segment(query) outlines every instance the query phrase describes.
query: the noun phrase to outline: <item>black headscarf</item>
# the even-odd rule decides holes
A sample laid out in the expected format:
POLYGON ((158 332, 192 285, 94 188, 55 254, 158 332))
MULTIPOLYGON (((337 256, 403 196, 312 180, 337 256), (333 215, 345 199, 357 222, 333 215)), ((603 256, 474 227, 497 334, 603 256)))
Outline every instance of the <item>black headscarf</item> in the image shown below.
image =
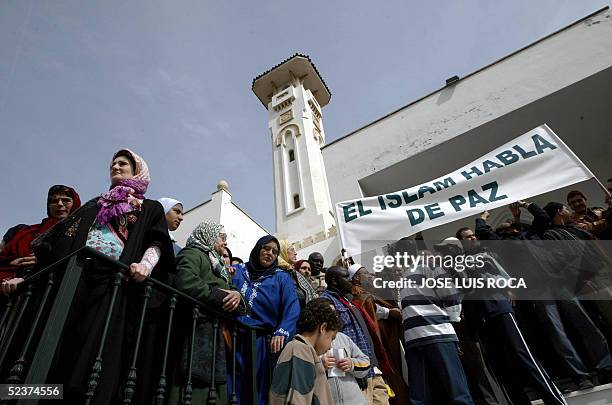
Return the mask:
POLYGON ((275 272, 278 266, 278 255, 270 267, 263 267, 259 259, 260 252, 264 245, 271 241, 275 242, 279 251, 280 251, 280 243, 274 236, 266 235, 259 239, 250 254, 249 261, 245 264, 250 278, 254 281, 262 277, 266 276, 275 272))

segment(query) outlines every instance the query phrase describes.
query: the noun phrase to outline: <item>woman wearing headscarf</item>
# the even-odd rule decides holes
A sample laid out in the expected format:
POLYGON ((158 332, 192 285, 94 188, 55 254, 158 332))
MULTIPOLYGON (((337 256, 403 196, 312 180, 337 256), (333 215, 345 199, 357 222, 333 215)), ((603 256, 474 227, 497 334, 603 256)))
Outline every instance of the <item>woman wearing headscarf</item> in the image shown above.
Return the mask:
POLYGON ((293 265, 294 270, 300 273, 310 281, 312 281, 311 274, 311 268, 310 263, 306 260, 297 260, 293 265))
POLYGON ((304 308, 307 303, 313 299, 317 298, 318 296, 315 289, 310 281, 302 274, 294 268, 294 264, 296 263, 297 253, 294 246, 286 240, 280 240, 279 267, 289 273, 293 280, 295 287, 297 296, 300 304, 300 308, 304 308))
POLYGON ((177 230, 183 220, 183 203, 175 199, 171 198, 163 197, 158 199, 164 210, 166 220, 168 227, 170 238, 173 244, 173 248, 175 255, 182 249, 177 243, 172 232, 177 230))
MULTIPOLYGON (((142 307, 142 281, 150 276, 167 283, 167 271, 173 271, 174 258, 163 209, 159 202, 144 198, 150 179, 147 163, 139 156, 127 148, 114 153, 110 166, 111 189, 92 200, 35 240, 32 245, 37 258, 44 263, 52 263, 86 245, 105 255, 129 266, 129 278, 121 281, 103 352, 103 366, 91 404, 108 404, 121 399, 120 385, 125 381, 135 342, 139 313, 142 307)), ((98 259, 87 263, 81 276, 66 324, 62 342, 56 354, 55 366, 50 373, 50 380, 64 384, 64 400, 71 403, 83 401, 96 356, 112 294, 116 268, 98 259)), ((144 401, 152 392, 155 364, 139 365, 134 402, 144 401)), ((157 345, 156 336, 149 333, 151 324, 146 319, 138 361, 152 361, 149 348, 157 345)), ((158 309, 165 299, 165 295, 154 289, 148 304, 147 314, 158 309)))
POLYGON ((296 324, 300 314, 300 309, 293 282, 289 273, 279 268, 278 259, 280 244, 275 237, 268 235, 259 239, 251 252, 248 262, 235 265, 236 271, 232 282, 247 302, 247 314, 239 317, 240 321, 248 325, 267 328, 273 332, 269 348, 266 344, 266 334, 258 334, 256 353, 250 353, 250 342, 245 339, 239 339, 237 346, 237 385, 236 390, 241 399, 240 403, 244 405, 251 404, 251 399, 247 394, 249 386, 247 382, 241 384, 243 370, 249 370, 247 366, 250 356, 257 356, 257 370, 250 370, 257 373, 259 404, 266 404, 270 379, 268 367, 269 356, 280 352, 285 344, 292 338, 296 330, 296 324))
POLYGON ((290 243, 286 240, 282 239, 279 242, 280 248, 279 255, 278 259, 279 267, 285 270, 291 269, 293 265, 297 258, 297 253, 295 247, 290 243))
POLYGON ((22 225, 12 228, 13 232, 7 233, 7 239, 0 253, 0 281, 7 280, 1 288, 7 293, 12 291, 9 285, 15 286, 17 281, 21 281, 21 277, 37 263, 36 258, 31 250, 30 245, 33 240, 79 208, 81 204, 80 197, 73 188, 62 185, 54 185, 49 190, 47 196, 47 217, 39 224, 27 226, 22 225), (15 278, 19 278, 10 283, 7 281, 15 278))
MULTIPOLYGON (((15 291, 18 284, 22 282, 28 273, 32 271, 38 262, 30 247, 31 242, 42 233, 49 229, 80 207, 81 203, 79 196, 73 188, 62 185, 55 185, 49 188, 47 195, 47 217, 38 224, 28 226, 24 224, 20 224, 13 227, 6 233, 4 245, 0 251, 0 290, 5 294, 9 294, 15 291)), ((7 297, 1 296, 0 301, 0 313, 4 311, 8 301, 7 297)), ((30 312, 25 319, 29 319, 30 312)))
MULTIPOLYGON (((177 289, 213 307, 231 314, 238 310, 243 296, 232 286, 227 267, 221 256, 226 244, 226 235, 222 225, 213 222, 205 221, 196 227, 186 242, 186 247, 180 251, 176 258, 177 273, 174 282, 177 289)), ((192 378, 193 384, 192 399, 193 403, 206 403, 209 393, 212 358, 213 329, 210 320, 203 320, 197 325, 192 363, 192 378)), ((223 405, 228 403, 228 395, 225 345, 220 327, 218 332, 215 362, 215 381, 217 396, 217 404, 223 405)), ((169 404, 181 403, 187 379, 187 368, 189 340, 186 336, 183 340, 183 351, 175 381, 171 390, 169 404)))

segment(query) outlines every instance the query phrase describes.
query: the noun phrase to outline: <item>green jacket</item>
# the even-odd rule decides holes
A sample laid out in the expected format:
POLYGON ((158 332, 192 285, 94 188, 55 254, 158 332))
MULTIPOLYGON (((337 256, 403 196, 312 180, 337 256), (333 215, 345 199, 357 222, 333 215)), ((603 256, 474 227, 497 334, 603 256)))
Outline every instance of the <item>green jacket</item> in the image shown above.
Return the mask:
MULTIPOLYGON (((174 284, 177 289, 195 298, 220 310, 222 303, 213 301, 214 291, 218 289, 224 289, 229 290, 234 289, 230 282, 214 272, 208 254, 199 248, 187 247, 180 251, 176 257, 176 265, 177 273, 174 279, 174 284)), ((210 320, 202 319, 198 322, 195 333, 194 350, 192 361, 192 377, 196 385, 210 383, 213 346, 213 328, 210 320)), ((216 356, 215 379, 217 383, 225 382, 227 374, 225 348, 221 328, 218 329, 217 342, 215 350, 216 356)), ((181 376, 179 380, 185 381, 188 361, 189 338, 183 340, 183 351, 180 370, 181 376)), ((201 308, 201 313, 206 314, 206 308, 201 308)))
POLYGON ((211 262, 206 252, 196 247, 186 247, 179 252, 176 258, 176 267, 177 273, 175 277, 174 283, 177 289, 205 303, 210 303, 210 296, 214 288, 230 290, 235 289, 229 280, 225 280, 221 275, 213 272, 211 262))

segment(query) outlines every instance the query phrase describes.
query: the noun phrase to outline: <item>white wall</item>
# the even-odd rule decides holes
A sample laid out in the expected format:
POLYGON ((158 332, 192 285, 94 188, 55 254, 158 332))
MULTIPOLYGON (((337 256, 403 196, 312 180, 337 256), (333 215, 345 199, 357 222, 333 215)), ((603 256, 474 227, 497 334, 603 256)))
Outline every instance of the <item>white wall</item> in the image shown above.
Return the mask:
POLYGON ((322 254, 324 258, 324 266, 329 267, 333 265, 335 261, 341 253, 341 249, 338 236, 334 236, 299 250, 298 249, 297 256, 297 260, 307 259, 310 254, 314 252, 318 252, 322 254))
POLYGON ((173 234, 179 245, 184 246, 187 239, 197 225, 206 220, 217 222, 219 222, 220 210, 220 200, 215 200, 211 199, 194 208, 191 209, 184 214, 182 222, 180 226, 173 234))
POLYGON ((201 221, 210 220, 224 225, 228 238, 227 243, 233 255, 247 261, 251 250, 258 239, 269 233, 265 229, 258 224, 239 208, 236 204, 232 202, 230 194, 223 190, 219 190, 212 194, 212 199, 187 212, 184 216, 184 220, 178 230, 173 233, 179 245, 184 246, 186 241, 190 234, 201 221))
POLYGON ((497 118, 505 115, 607 68, 612 66, 612 20, 610 11, 604 11, 460 81, 454 86, 445 88, 353 133, 349 136, 328 145, 322 149, 333 203, 360 197, 359 180, 403 160, 407 159, 497 118), (346 159, 346 150, 351 150, 351 159, 346 159))
POLYGON ((249 258, 250 253, 257 240, 263 236, 270 233, 254 221, 237 206, 231 200, 231 198, 226 198, 230 195, 224 192, 223 193, 225 197, 222 207, 220 222, 225 228, 228 237, 227 244, 233 255, 239 257, 246 262, 249 258))

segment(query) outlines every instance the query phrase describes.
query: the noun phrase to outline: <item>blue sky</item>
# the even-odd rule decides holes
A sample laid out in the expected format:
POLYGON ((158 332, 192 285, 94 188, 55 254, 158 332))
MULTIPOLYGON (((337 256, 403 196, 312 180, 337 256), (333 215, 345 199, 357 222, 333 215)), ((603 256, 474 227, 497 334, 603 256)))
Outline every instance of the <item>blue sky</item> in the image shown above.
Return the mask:
POLYGON ((267 113, 250 89, 254 77, 296 52, 309 54, 332 92, 331 102, 322 113, 328 143, 442 86, 446 78, 466 75, 610 3, 604 0, 558 1, 395 1, 212 1, 109 0, 94 2, 73 1, 7 0, 0 2, 0 189, 0 232, 17 223, 38 223, 45 215, 45 193, 50 185, 60 183, 75 186, 84 201, 108 189, 108 163, 115 149, 129 146, 147 160, 153 177, 147 197, 171 196, 183 201, 187 209, 209 198, 219 179, 227 179, 234 200, 270 231, 274 231, 274 212, 271 152, 267 113))

